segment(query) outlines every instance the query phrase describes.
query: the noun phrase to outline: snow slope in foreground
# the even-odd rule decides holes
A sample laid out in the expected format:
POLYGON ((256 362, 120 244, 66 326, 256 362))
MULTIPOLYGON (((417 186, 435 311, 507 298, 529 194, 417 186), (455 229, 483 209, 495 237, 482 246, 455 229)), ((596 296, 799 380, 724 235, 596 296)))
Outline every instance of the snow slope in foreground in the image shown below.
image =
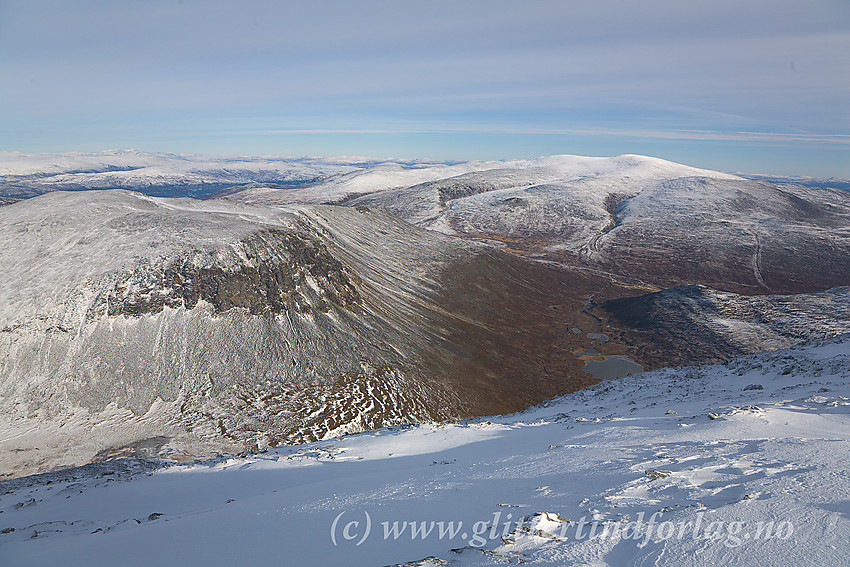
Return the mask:
POLYGON ((146 565, 155 564, 224 565, 492 565, 496 564, 571 565, 845 565, 850 564, 850 397, 850 334, 824 342, 745 357, 715 366, 667 369, 603 383, 520 414, 463 423, 392 428, 334 440, 193 464, 158 468, 154 462, 121 461, 0 483, 0 565, 146 565))

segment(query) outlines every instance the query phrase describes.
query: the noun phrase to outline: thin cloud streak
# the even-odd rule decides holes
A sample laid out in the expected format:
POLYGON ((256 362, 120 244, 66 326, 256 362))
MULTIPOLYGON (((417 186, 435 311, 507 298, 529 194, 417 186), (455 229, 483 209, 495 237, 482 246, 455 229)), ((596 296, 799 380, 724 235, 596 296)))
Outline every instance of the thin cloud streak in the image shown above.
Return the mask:
POLYGON ((221 133, 240 135, 277 135, 322 134, 326 135, 349 134, 367 135, 376 134, 418 134, 489 133, 512 134, 572 135, 609 136, 656 139, 679 140, 724 141, 739 142, 747 141, 766 142, 805 142, 850 145, 850 135, 822 134, 799 134, 747 132, 677 131, 611 129, 559 129, 484 127, 462 128, 443 127, 439 128, 358 129, 283 129, 222 131, 221 133))

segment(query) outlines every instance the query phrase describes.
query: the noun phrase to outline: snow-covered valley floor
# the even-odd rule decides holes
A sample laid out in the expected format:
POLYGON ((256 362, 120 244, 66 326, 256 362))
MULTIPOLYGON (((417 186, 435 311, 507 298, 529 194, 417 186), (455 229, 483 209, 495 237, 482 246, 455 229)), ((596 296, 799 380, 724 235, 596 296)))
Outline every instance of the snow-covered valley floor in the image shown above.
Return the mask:
POLYGON ((850 335, 815 344, 748 356, 715 366, 667 369, 609 381, 518 414, 459 423, 397 427, 316 443, 184 465, 136 461, 118 461, 0 483, 0 565, 277 565, 281 566, 484 565, 849 565, 850 557, 850 335))

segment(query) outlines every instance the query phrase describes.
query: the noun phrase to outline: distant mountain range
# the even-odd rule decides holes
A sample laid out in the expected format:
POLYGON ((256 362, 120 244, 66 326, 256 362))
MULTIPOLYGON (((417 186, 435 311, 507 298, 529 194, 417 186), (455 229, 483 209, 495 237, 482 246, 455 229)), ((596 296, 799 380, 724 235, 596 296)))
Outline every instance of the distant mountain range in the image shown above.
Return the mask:
POLYGON ((850 180, 834 177, 824 178, 800 176, 779 176, 760 174, 737 173, 738 176, 750 179, 768 181, 776 183, 792 183, 812 187, 838 188, 846 191, 850 191, 850 180))
POLYGON ((390 161, 377 161, 366 158, 309 158, 245 157, 205 156, 142 152, 134 150, 114 150, 92 153, 30 154, 16 152, 0 151, 0 197, 25 198, 59 190, 70 191, 97 189, 124 189, 142 192, 150 196, 205 198, 223 192, 260 183, 269 183, 287 186, 311 183, 346 173, 367 169, 383 163, 390 163, 409 168, 429 166, 434 162, 410 160, 390 161))

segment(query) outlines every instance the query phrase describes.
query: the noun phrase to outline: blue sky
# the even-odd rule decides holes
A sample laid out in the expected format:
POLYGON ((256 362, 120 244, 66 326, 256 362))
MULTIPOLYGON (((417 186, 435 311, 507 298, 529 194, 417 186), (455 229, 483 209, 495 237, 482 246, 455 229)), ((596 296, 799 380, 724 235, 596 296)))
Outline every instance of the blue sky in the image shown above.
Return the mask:
POLYGON ((645 154, 721 170, 801 175, 850 177, 850 4, 847 0, 623 1, 345 1, 80 1, 0 0, 0 149, 28 151, 86 151, 130 147, 142 150, 247 155, 336 155, 448 159, 527 157, 560 153, 591 155, 645 154))

